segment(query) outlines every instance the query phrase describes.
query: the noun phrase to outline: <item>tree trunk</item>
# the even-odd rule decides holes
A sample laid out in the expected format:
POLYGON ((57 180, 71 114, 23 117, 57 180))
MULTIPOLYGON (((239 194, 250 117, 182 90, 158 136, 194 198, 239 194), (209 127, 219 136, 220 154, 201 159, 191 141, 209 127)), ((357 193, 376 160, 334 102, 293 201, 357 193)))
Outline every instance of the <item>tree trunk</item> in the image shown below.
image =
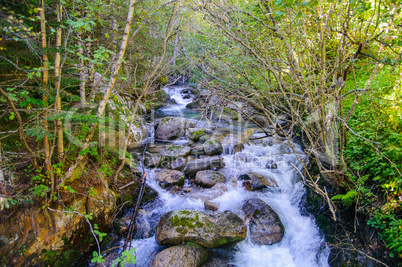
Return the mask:
MULTIPOLYGON (((45 90, 47 90, 49 73, 49 62, 46 51, 47 47, 46 38, 46 28, 45 9, 44 0, 41 0, 41 8, 39 8, 40 16, 40 21, 42 38, 43 60, 43 71, 42 76, 43 86, 45 90)), ((45 165, 46 171, 48 175, 52 176, 51 171, 50 148, 47 134, 48 132, 48 122, 45 120, 49 112, 45 111, 44 116, 43 125, 45 130, 45 134, 43 142, 44 142, 45 158, 45 165)), ((46 105, 48 102, 46 92, 44 92, 43 96, 43 100, 46 105)))
MULTIPOLYGON (((111 75, 109 80, 108 87, 100 104, 97 111, 97 117, 100 118, 103 114, 111 94, 118 77, 118 73, 122 64, 123 60, 126 50, 129 39, 130 32, 134 13, 135 0, 130 0, 129 9, 128 13, 124 32, 121 44, 119 53, 111 69, 111 75)), ((62 183, 70 178, 80 163, 83 159, 85 155, 79 154, 74 162, 67 171, 61 181, 62 183)), ((94 136, 97 125, 95 122, 91 126, 85 141, 82 146, 81 150, 85 150, 90 146, 90 142, 94 136)))

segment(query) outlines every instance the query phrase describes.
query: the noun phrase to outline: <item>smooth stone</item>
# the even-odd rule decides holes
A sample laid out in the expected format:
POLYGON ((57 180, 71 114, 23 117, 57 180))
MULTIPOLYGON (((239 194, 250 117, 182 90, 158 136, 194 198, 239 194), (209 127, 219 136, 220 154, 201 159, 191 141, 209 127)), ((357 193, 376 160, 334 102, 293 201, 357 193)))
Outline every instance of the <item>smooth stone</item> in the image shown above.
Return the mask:
POLYGON ((210 139, 204 143, 204 150, 205 154, 211 156, 215 155, 219 155, 223 153, 223 149, 222 145, 220 141, 216 139, 210 139))
POLYGON ((152 261, 152 267, 196 267, 201 265, 205 261, 206 261, 209 255, 209 251, 205 248, 199 245, 194 243, 189 243, 191 244, 186 244, 174 246, 168 248, 162 251, 156 255, 152 261))
POLYGON ((181 172, 176 170, 162 169, 162 170, 158 172, 155 174, 155 178, 163 188, 170 187, 175 185, 179 186, 183 186, 184 184, 184 174, 181 172))
POLYGON ((243 186, 246 190, 251 191, 255 191, 270 187, 276 187, 277 183, 274 178, 268 177, 270 178, 267 178, 259 174, 253 172, 249 172, 249 173, 238 176, 240 180, 243 180, 243 186))
POLYGON ((281 241, 284 235, 284 227, 278 215, 270 206, 260 199, 254 198, 246 201, 241 210, 246 214, 246 220, 248 223, 250 231, 250 237, 252 242, 259 245, 270 245, 278 243, 281 241))
POLYGON ((180 157, 176 159, 170 164, 170 169, 175 170, 183 171, 186 166, 187 162, 185 158, 180 157))
POLYGON ((195 176, 195 175, 198 171, 207 170, 213 170, 221 168, 225 166, 224 162, 222 157, 218 156, 213 156, 215 157, 204 157, 206 158, 192 160, 187 162, 187 165, 183 172, 187 175, 191 177, 195 176))
POLYGON ((201 171, 197 172, 194 181, 195 183, 205 187, 211 187, 218 183, 224 183, 225 181, 226 180, 224 175, 218 172, 209 170, 203 170, 205 171, 201 171))
POLYGON ((210 202, 211 201, 206 201, 205 200, 204 205, 205 210, 214 211, 218 211, 219 207, 218 204, 210 202))
POLYGON ((155 138, 159 140, 172 140, 180 138, 184 133, 185 119, 181 117, 167 117, 160 120, 155 131, 155 138))

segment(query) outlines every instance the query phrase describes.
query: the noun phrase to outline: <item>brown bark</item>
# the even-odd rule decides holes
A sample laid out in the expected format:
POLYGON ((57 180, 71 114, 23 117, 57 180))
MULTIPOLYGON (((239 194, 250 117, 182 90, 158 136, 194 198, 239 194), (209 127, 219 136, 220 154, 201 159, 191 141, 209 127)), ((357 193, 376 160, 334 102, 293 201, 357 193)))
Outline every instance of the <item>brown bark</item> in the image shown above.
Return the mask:
MULTIPOLYGON (((124 32, 120 47, 119 53, 112 67, 112 72, 109 81, 108 88, 104 95, 103 99, 99 105, 96 116, 100 118, 103 114, 113 89, 118 77, 118 73, 122 64, 123 60, 126 50, 128 44, 130 31, 131 29, 134 12, 135 0, 130 0, 129 9, 128 13, 124 32)), ((61 180, 61 183, 68 180, 72 175, 78 166, 85 156, 80 154, 79 154, 74 162, 67 171, 64 176, 61 180)), ((83 150, 87 149, 90 145, 90 142, 94 136, 97 125, 95 122, 91 126, 85 141, 81 148, 83 150)))

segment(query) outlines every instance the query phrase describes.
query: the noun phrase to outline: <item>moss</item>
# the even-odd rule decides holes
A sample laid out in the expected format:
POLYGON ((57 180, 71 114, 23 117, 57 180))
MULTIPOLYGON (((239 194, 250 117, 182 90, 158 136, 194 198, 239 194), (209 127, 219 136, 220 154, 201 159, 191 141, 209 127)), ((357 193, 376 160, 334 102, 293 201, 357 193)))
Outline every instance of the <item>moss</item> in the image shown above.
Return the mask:
POLYGON ((177 227, 186 227, 189 229, 194 229, 195 227, 200 228, 206 226, 204 225, 206 224, 201 221, 200 222, 199 214, 195 212, 183 211, 175 211, 174 214, 169 220, 172 226, 177 227), (195 213, 196 214, 191 214, 191 213, 195 213))
POLYGON ((203 129, 199 129, 199 130, 192 131, 189 136, 191 140, 196 141, 198 141, 200 137, 205 135, 206 134, 204 130, 203 129))
POLYGON ((178 182, 176 184, 179 186, 183 186, 185 182, 185 178, 183 175, 178 182))
POLYGON ((172 151, 177 150, 181 148, 181 146, 173 145, 169 147, 168 150, 168 151, 172 151))

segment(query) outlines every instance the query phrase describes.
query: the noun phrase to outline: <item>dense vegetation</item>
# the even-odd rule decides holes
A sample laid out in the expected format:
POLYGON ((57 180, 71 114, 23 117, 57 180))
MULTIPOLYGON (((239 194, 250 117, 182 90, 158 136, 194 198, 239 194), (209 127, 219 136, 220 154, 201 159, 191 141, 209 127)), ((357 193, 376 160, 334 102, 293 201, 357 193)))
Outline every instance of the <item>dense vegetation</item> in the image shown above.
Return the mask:
POLYGON ((118 183, 118 175, 125 163, 136 164, 127 152, 127 133, 120 135, 123 146, 105 145, 104 129, 108 129, 107 135, 119 135, 138 123, 135 116, 150 110, 163 96, 160 90, 170 76, 183 72, 189 73, 192 80, 237 104, 239 100, 254 108, 258 115, 250 118, 258 124, 275 124, 279 115, 286 115, 290 128, 276 131, 290 140, 301 140, 309 157, 304 174, 305 183, 321 196, 334 220, 343 220, 340 210, 353 211, 354 231, 358 231, 358 224, 367 224, 376 229, 391 258, 402 258, 402 74, 400 65, 402 52, 402 5, 396 0, 304 1, 297 0, 205 1, 128 1, 77 0, 29 1, 1 1, 0 20, 0 86, 2 114, 0 118, 0 209, 4 211, 35 202, 46 208, 58 198, 60 190, 75 191, 68 185, 82 162, 89 159, 101 166, 110 183, 118 183), (123 115, 131 125, 118 123, 123 115), (125 107, 122 100, 135 104, 125 107))

